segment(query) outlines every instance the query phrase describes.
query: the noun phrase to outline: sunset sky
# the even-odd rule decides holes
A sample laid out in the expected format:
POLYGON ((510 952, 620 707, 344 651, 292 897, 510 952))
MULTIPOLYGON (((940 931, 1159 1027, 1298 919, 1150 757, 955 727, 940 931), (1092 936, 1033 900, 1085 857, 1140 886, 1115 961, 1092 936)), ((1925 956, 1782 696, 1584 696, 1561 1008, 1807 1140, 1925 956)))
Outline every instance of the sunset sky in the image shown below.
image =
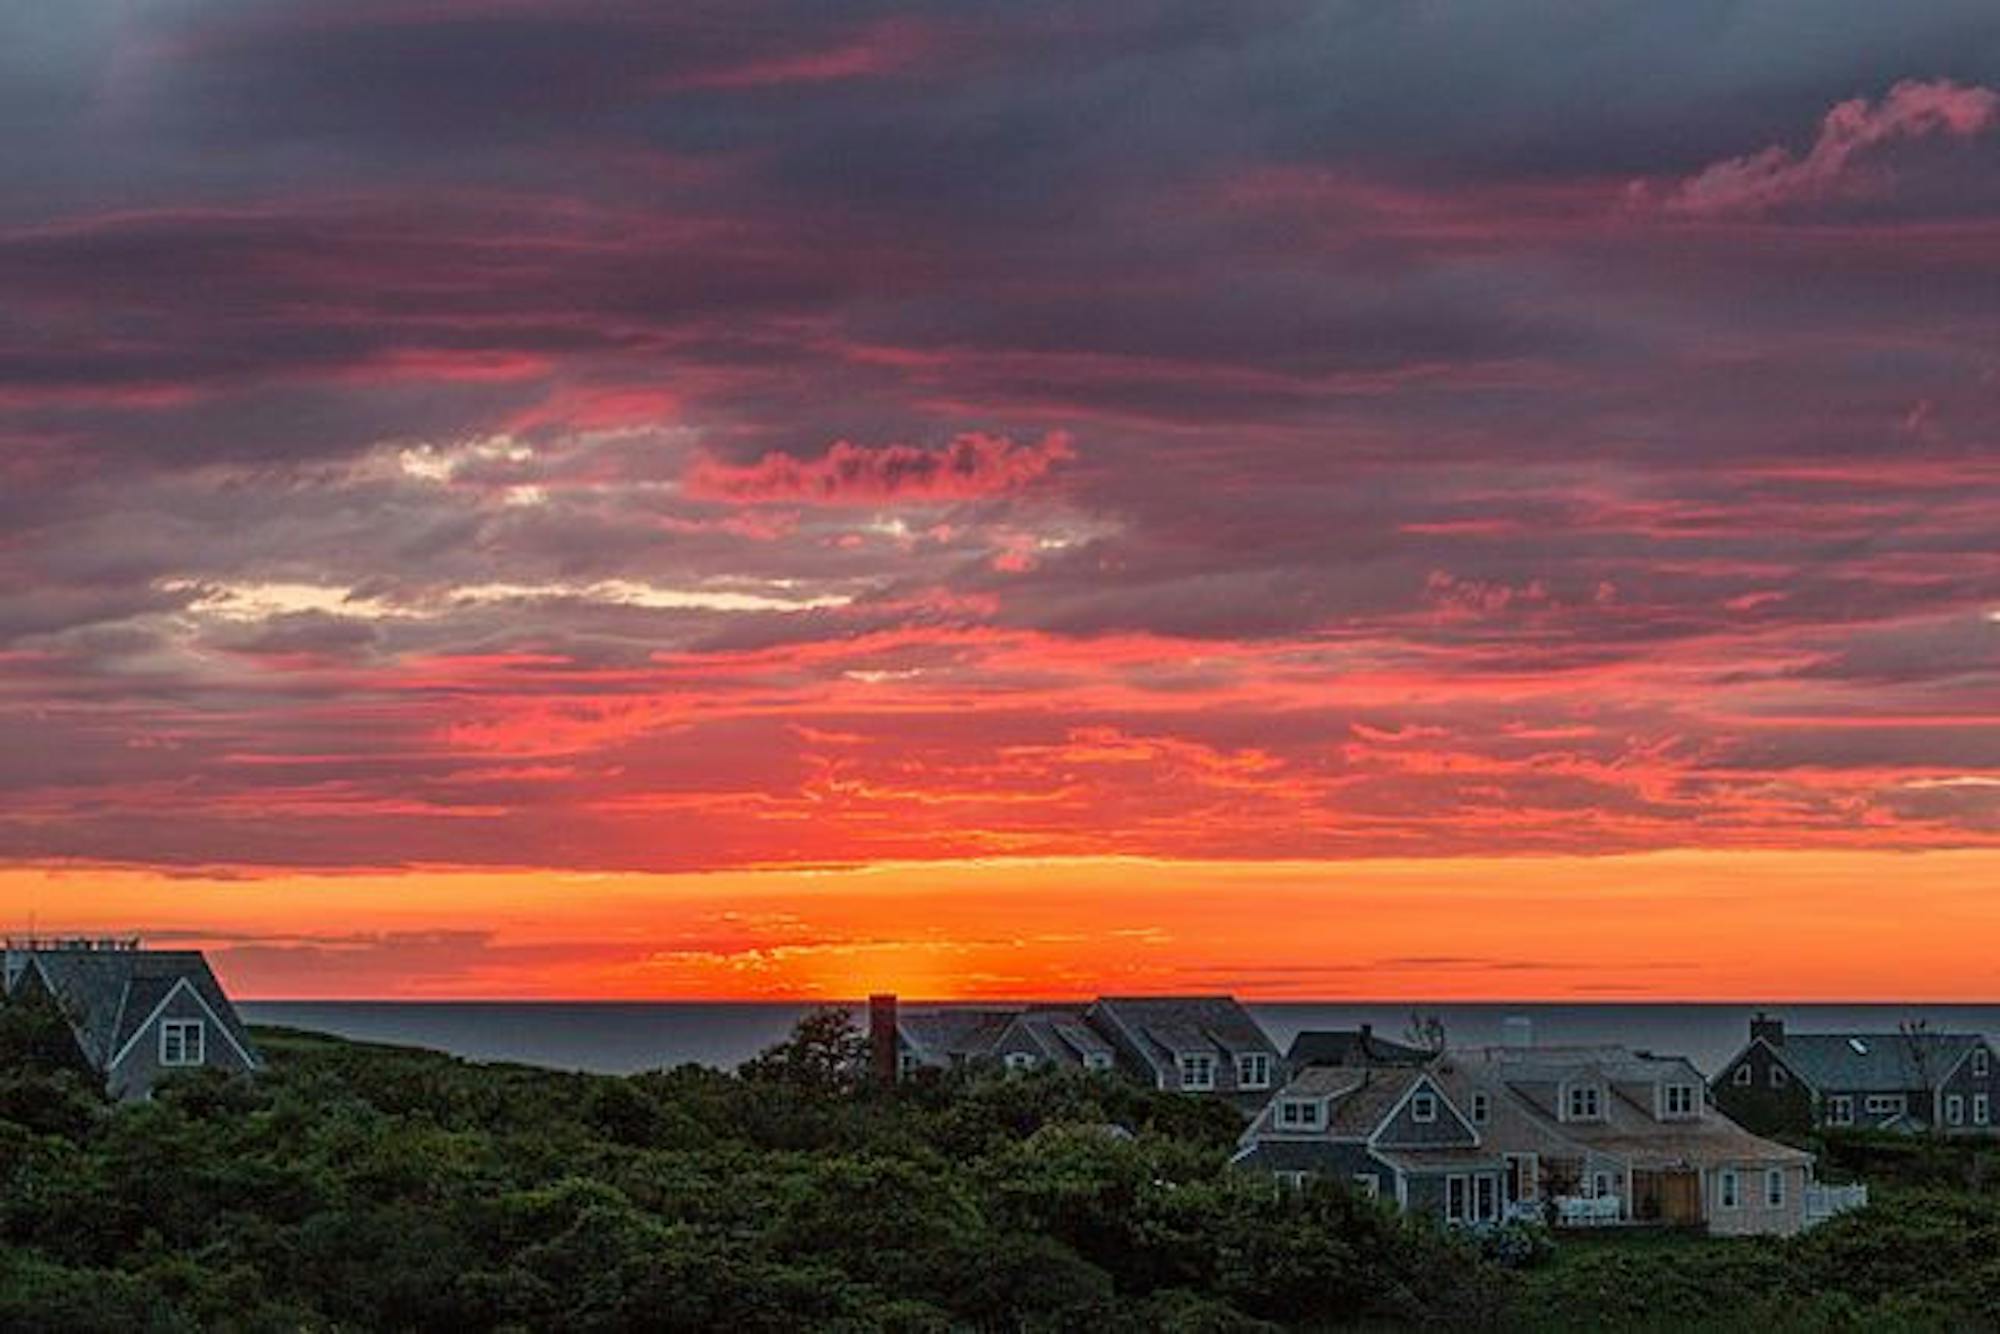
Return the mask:
POLYGON ((80 0, 0 8, 0 924, 198 943, 245 996, 1066 996, 1108 990, 1222 990, 1273 998, 2000 998, 2000 5, 1823 0, 1471 6, 1278 0, 881 4, 751 0, 80 0))

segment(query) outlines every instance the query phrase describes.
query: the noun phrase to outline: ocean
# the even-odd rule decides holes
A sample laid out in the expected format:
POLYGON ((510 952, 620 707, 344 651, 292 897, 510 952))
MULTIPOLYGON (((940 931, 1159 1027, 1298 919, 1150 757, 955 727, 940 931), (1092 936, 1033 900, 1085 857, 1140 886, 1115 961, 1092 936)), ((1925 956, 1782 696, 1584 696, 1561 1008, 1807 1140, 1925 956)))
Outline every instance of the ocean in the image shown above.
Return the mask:
MULTIPOLYGON (((791 1003, 662 1002, 393 1002, 249 1001, 238 1006, 251 1023, 288 1026, 362 1040, 425 1047, 473 1060, 616 1074, 694 1063, 728 1069, 783 1038, 812 1005, 791 1003)), ((1760 1007, 1739 1004, 1271 1003, 1247 1004, 1282 1051, 1302 1028, 1353 1028, 1367 1022, 1383 1037, 1402 1038, 1414 1011, 1439 1017, 1453 1046, 1500 1043, 1505 1019, 1530 1019, 1535 1042, 1557 1044, 1619 1043, 1636 1048, 1687 1056, 1710 1075, 1746 1042, 1748 1019, 1761 1007, 1800 1032, 1851 1029, 1893 1032, 1903 1021, 1924 1020, 1933 1031, 1978 1032, 2000 1038, 2000 1005, 1801 1004, 1760 1007)), ((861 1018, 863 1005, 849 1006, 861 1018)))

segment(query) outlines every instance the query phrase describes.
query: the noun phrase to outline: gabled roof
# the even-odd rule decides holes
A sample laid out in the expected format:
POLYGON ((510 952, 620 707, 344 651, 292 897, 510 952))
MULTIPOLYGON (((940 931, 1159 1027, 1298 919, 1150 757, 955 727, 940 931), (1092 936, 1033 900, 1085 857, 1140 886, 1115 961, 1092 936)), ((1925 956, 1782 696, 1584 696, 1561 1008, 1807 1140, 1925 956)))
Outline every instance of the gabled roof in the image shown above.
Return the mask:
POLYGON ((1287 1063, 1295 1067, 1305 1066, 1418 1065, 1429 1061, 1435 1055, 1431 1051, 1382 1038, 1367 1029, 1352 1030, 1306 1030, 1297 1034, 1286 1054, 1287 1063))
POLYGON ((1905 1034, 1900 1033, 1835 1032, 1787 1034, 1780 1044, 1765 1043, 1797 1077, 1820 1092, 1849 1093, 1933 1088, 1973 1050, 1985 1042, 1976 1034, 1942 1033, 1905 1034))
POLYGON ((905 1012, 899 1016, 897 1026, 900 1037, 922 1059, 937 1065, 989 1055, 1001 1035, 1021 1012, 1015 1009, 950 1008, 905 1012))
POLYGON ((1301 1071, 1272 1098, 1245 1133, 1246 1142, 1270 1135, 1295 1134, 1333 1139, 1366 1140, 1376 1133, 1414 1087, 1427 1079, 1426 1072, 1414 1068, 1310 1067, 1301 1071), (1301 1099, 1324 1100, 1328 1108, 1324 1126, 1308 1131, 1289 1132, 1276 1121, 1279 1103, 1301 1099))
POLYGON ((84 1055, 97 1070, 108 1070, 166 999, 183 983, 201 998, 234 1044, 254 1062, 257 1058, 249 1034, 200 951, 187 950, 52 948, 27 951, 27 964, 55 996, 70 1020, 84 1055))
POLYGON ((1275 1046, 1247 1010, 1231 996, 1219 995, 1171 997, 1102 997, 1095 1004, 1092 1010, 1108 1017, 1156 1068, 1170 1068, 1180 1055, 1205 1053, 1226 1056, 1260 1052, 1276 1055, 1275 1046))
POLYGON ((1115 1058, 1115 1051, 1111 1044, 1084 1021, 1082 1009, 1075 1007, 1036 1007, 1020 1014, 1014 1020, 1014 1031, 1018 1031, 1050 1061, 1076 1066, 1092 1056, 1108 1063, 1115 1058))

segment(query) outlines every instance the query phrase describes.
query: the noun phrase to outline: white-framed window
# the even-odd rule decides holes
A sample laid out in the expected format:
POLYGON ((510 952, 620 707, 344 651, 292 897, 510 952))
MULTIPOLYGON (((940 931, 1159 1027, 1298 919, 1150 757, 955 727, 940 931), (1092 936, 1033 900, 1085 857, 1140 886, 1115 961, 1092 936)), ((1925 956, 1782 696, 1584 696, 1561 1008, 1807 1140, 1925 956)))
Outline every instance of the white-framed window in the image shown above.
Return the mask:
POLYGON ((1446 1186, 1446 1215, 1447 1221, 1456 1223, 1466 1221, 1468 1217, 1469 1193, 1468 1177, 1461 1174, 1454 1174, 1447 1177, 1446 1186))
POLYGON ((1083 1058, 1083 1065, 1086 1070, 1094 1072, 1105 1072, 1112 1069, 1113 1061, 1109 1053, 1093 1051, 1085 1054, 1083 1058))
POLYGON ((1611 1198, 1615 1193, 1612 1173, 1600 1169, 1591 1176, 1590 1190, 1591 1196, 1595 1198, 1611 1198))
POLYGON ((159 1049, 159 1064, 164 1067, 196 1066, 203 1063, 205 1056, 205 1020, 163 1020, 160 1026, 159 1049))
POLYGON ((1828 1098, 1826 1106, 1826 1123, 1832 1126, 1851 1126, 1854 1121, 1854 1107, 1853 1098, 1848 1095, 1838 1095, 1828 1098))
POLYGON ((1013 1072, 1023 1072, 1034 1069, 1037 1060, 1031 1053, 1017 1052, 1007 1052, 1003 1058, 1004 1065, 1007 1070, 1013 1072))
POLYGON ((1429 1092, 1418 1092, 1411 1098, 1411 1112, 1413 1120, 1420 1123, 1431 1123, 1437 1120, 1438 1104, 1436 1096, 1429 1092))
POLYGON ((1280 1098, 1276 1118, 1279 1128, 1289 1130, 1312 1130, 1320 1128, 1322 1104, 1315 1100, 1294 1098, 1280 1098))
POLYGON ((1595 1084, 1579 1084, 1568 1087, 1566 1102, 1567 1119, 1575 1121, 1599 1119, 1602 1113, 1601 1091, 1595 1084))
POLYGON ((1972 1096, 1972 1119, 1974 1124, 1982 1126, 1988 1125, 1990 1121, 1990 1096, 1984 1093, 1979 1093, 1972 1096))
POLYGON ((1353 1183, 1356 1190, 1366 1198, 1371 1200, 1378 1199, 1380 1194, 1380 1182, 1378 1174, 1372 1173, 1355 1173, 1353 1177, 1353 1183))
POLYGON ((1769 1168, 1765 1174, 1765 1202, 1767 1208, 1776 1209, 1784 1207, 1786 1190, 1784 1169, 1780 1168, 1769 1168))
POLYGON ((1257 1090, 1271 1087, 1271 1057, 1266 1053, 1244 1053, 1238 1055, 1236 1062, 1237 1083, 1239 1088, 1247 1090, 1257 1090))
POLYGON ((1900 1115, 1906 1110, 1906 1097, 1900 1094, 1886 1095, 1878 1095, 1867 1096, 1864 1106, 1868 1114, 1877 1116, 1900 1115))
POLYGON ((1772 1089, 1779 1089, 1786 1087, 1790 1083, 1789 1074, 1785 1067, 1774 1062, 1769 1069, 1769 1084, 1772 1089))
POLYGON ((1738 1065, 1733 1072, 1732 1079, 1733 1084, 1740 1087, 1747 1087, 1752 1084, 1754 1077, 1754 1071, 1747 1060, 1738 1065))
POLYGON ((1951 1126, 1960 1126, 1964 1124, 1965 1108, 1965 1101, 1963 1095, 1957 1094, 1949 1094, 1945 1099, 1945 1122, 1951 1126))
POLYGON ((1469 1113, 1472 1123, 1476 1125, 1486 1125, 1490 1118, 1490 1095, 1484 1091, 1475 1091, 1470 1094, 1469 1103, 1469 1113))
POLYGON ((1696 1108, 1695 1091, 1694 1086, 1683 1084, 1666 1085, 1664 1101, 1666 1116, 1683 1118, 1695 1115, 1696 1108))
POLYGON ((920 1060, 914 1051, 904 1050, 897 1054, 897 1066, 899 1077, 906 1078, 912 1077, 920 1067, 920 1060))
POLYGON ((1499 1196, 1497 1179, 1492 1174, 1481 1174, 1474 1178, 1474 1212, 1477 1220, 1483 1222, 1497 1221, 1499 1215, 1499 1196))
POLYGON ((1190 1053, 1179 1056, 1179 1070, 1182 1089, 1200 1091, 1213 1090, 1215 1086, 1216 1059, 1212 1054, 1190 1053))
POLYGON ((1741 1202, 1739 1173, 1734 1169, 1723 1169, 1718 1175, 1718 1193, 1719 1207, 1726 1209, 1737 1209, 1741 1202))
POLYGON ((1983 1045, 1974 1049, 1971 1059, 1971 1073, 1973 1077, 1982 1079, 1987 1077, 1990 1069, 1990 1059, 1989 1052, 1983 1045))

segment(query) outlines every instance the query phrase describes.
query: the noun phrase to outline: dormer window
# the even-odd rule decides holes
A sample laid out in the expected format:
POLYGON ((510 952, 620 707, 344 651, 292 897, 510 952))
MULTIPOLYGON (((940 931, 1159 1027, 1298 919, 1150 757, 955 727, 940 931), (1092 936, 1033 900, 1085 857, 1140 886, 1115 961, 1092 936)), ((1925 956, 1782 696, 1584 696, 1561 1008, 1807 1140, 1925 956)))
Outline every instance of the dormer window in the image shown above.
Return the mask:
POLYGON ((1036 1058, 1032 1054, 1018 1051, 1006 1053, 1004 1057, 1004 1064, 1006 1069, 1012 1072, 1025 1072, 1033 1069, 1036 1064, 1036 1058))
POLYGON ((1236 1069, 1238 1087, 1247 1090, 1266 1089, 1271 1084, 1271 1057, 1266 1053, 1244 1053, 1237 1056, 1236 1069))
POLYGON ((1490 1095, 1483 1091, 1473 1091, 1469 1099, 1469 1112, 1472 1123, 1476 1125, 1486 1125, 1490 1117, 1490 1095))
POLYGON ((181 1067, 202 1065, 205 1055, 205 1023, 201 1020, 165 1020, 160 1025, 159 1064, 164 1067, 181 1067))
POLYGON ((1282 1098, 1278 1104, 1276 1118, 1278 1127, 1283 1130, 1309 1131, 1321 1128, 1323 1104, 1311 1099, 1282 1098))
POLYGON ((1669 1118, 1690 1118, 1696 1115, 1695 1090, 1693 1086, 1684 1084, 1672 1084, 1665 1087, 1664 1096, 1664 1115, 1669 1118))
POLYGON ((1216 1059, 1212 1054, 1190 1053, 1179 1056, 1179 1070, 1182 1089, 1194 1091, 1208 1091, 1215 1089, 1216 1059))
POLYGON ((1431 1123, 1437 1121, 1438 1101, 1435 1094, 1428 1092, 1418 1092, 1411 1100, 1412 1119, 1419 1123, 1431 1123))
POLYGON ((1112 1058, 1108 1053, 1100 1052, 1089 1052, 1083 1058, 1083 1065, 1086 1070, 1094 1072, 1106 1072, 1112 1068, 1112 1058))
POLYGON ((1566 1104, 1566 1119, 1573 1121, 1598 1120, 1602 1115, 1602 1096, 1600 1088, 1593 1084, 1577 1084, 1569 1087, 1566 1104))

